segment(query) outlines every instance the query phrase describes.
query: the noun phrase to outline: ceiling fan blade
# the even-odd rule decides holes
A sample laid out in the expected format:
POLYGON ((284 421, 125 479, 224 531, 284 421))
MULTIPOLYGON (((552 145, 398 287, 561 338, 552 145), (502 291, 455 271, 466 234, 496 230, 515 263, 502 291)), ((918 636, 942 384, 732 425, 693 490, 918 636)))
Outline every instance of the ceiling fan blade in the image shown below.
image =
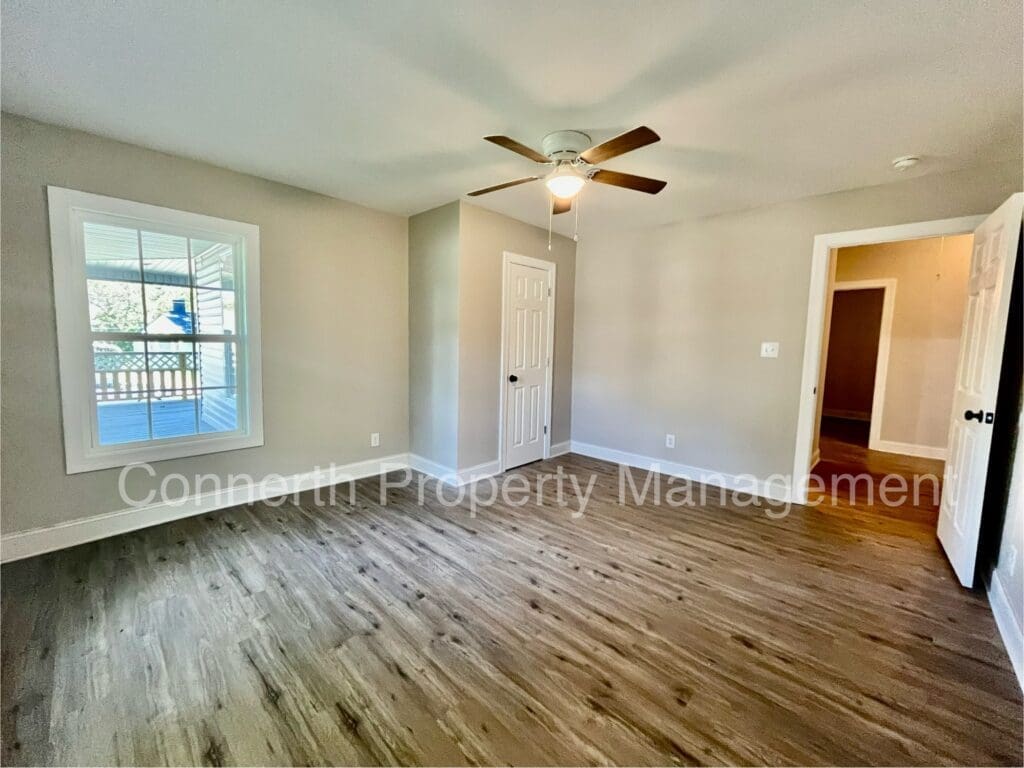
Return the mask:
POLYGON ((583 152, 580 156, 586 163, 597 164, 623 154, 659 141, 660 137, 652 130, 644 125, 602 143, 583 152))
POLYGON ((536 180, 540 177, 534 176, 530 176, 493 186, 472 191, 467 194, 470 196, 477 196, 536 180))
POLYGON ((497 145, 540 163, 551 163, 550 159, 533 149, 509 137, 501 135, 485 136, 484 139, 497 145))
POLYGON ((650 194, 657 194, 666 186, 667 182, 646 177, 600 169, 590 176, 593 181, 643 192, 650 194))
POLYGON ((570 211, 572 207, 572 199, 562 199, 557 197, 553 197, 552 206, 552 213, 555 215, 565 213, 570 211))

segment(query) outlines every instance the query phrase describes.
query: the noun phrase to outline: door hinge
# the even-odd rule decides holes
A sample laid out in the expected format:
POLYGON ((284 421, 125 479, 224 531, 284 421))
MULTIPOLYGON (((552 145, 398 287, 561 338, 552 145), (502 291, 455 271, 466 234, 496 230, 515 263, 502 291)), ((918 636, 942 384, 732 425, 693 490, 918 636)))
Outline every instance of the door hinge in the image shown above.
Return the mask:
POLYGON ((551 297, 552 293, 552 289, 550 287, 547 289, 547 293, 548 297, 551 297))
POLYGON ((544 427, 544 434, 546 435, 548 431, 548 428, 546 424, 544 427))

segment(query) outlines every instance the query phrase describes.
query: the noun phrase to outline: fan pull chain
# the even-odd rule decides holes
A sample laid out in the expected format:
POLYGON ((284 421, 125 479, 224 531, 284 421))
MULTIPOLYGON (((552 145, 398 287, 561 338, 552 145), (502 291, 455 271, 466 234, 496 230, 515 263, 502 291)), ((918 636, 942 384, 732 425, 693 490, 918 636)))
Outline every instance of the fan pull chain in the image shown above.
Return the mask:
POLYGON ((579 241, 578 233, 579 231, 579 224, 582 195, 582 191, 577 194, 575 202, 575 220, 573 240, 575 242, 579 241))
POLYGON ((552 249, 552 234, 553 218, 554 198, 551 194, 549 201, 548 209, 549 215, 548 249, 549 253, 552 249))

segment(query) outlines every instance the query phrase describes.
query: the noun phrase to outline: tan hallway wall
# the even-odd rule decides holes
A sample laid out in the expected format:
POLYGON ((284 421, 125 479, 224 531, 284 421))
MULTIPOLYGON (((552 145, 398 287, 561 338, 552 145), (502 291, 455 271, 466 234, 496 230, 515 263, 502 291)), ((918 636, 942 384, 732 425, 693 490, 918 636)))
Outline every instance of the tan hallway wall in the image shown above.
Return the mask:
POLYGON ((973 235, 963 235, 839 249, 836 263, 836 282, 892 277, 897 281, 880 436, 882 441, 940 449, 946 448, 966 295, 973 235))

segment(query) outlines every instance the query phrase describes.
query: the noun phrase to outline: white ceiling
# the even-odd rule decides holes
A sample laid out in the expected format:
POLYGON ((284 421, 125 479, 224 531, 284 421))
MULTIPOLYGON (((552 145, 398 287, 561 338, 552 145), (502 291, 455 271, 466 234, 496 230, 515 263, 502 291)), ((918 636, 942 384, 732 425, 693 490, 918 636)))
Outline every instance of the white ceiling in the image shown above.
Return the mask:
MULTIPOLYGON (((560 1, 404 0, 256 2, 252 0, 2 0, 2 107, 11 112, 183 155, 405 215, 451 201, 469 190, 533 173, 533 163, 480 140, 486 134, 504 133, 538 148, 543 134, 563 127, 583 130, 599 141, 644 123, 662 135, 661 143, 608 162, 605 167, 666 179, 669 186, 657 197, 595 184, 584 190, 583 226, 650 226, 814 194, 895 181, 890 159, 913 152, 926 159, 911 175, 942 171, 1022 156, 1022 9, 1018 0, 828 1, 560 1)), ((539 182, 475 199, 476 203, 546 227, 547 198, 539 182)))

